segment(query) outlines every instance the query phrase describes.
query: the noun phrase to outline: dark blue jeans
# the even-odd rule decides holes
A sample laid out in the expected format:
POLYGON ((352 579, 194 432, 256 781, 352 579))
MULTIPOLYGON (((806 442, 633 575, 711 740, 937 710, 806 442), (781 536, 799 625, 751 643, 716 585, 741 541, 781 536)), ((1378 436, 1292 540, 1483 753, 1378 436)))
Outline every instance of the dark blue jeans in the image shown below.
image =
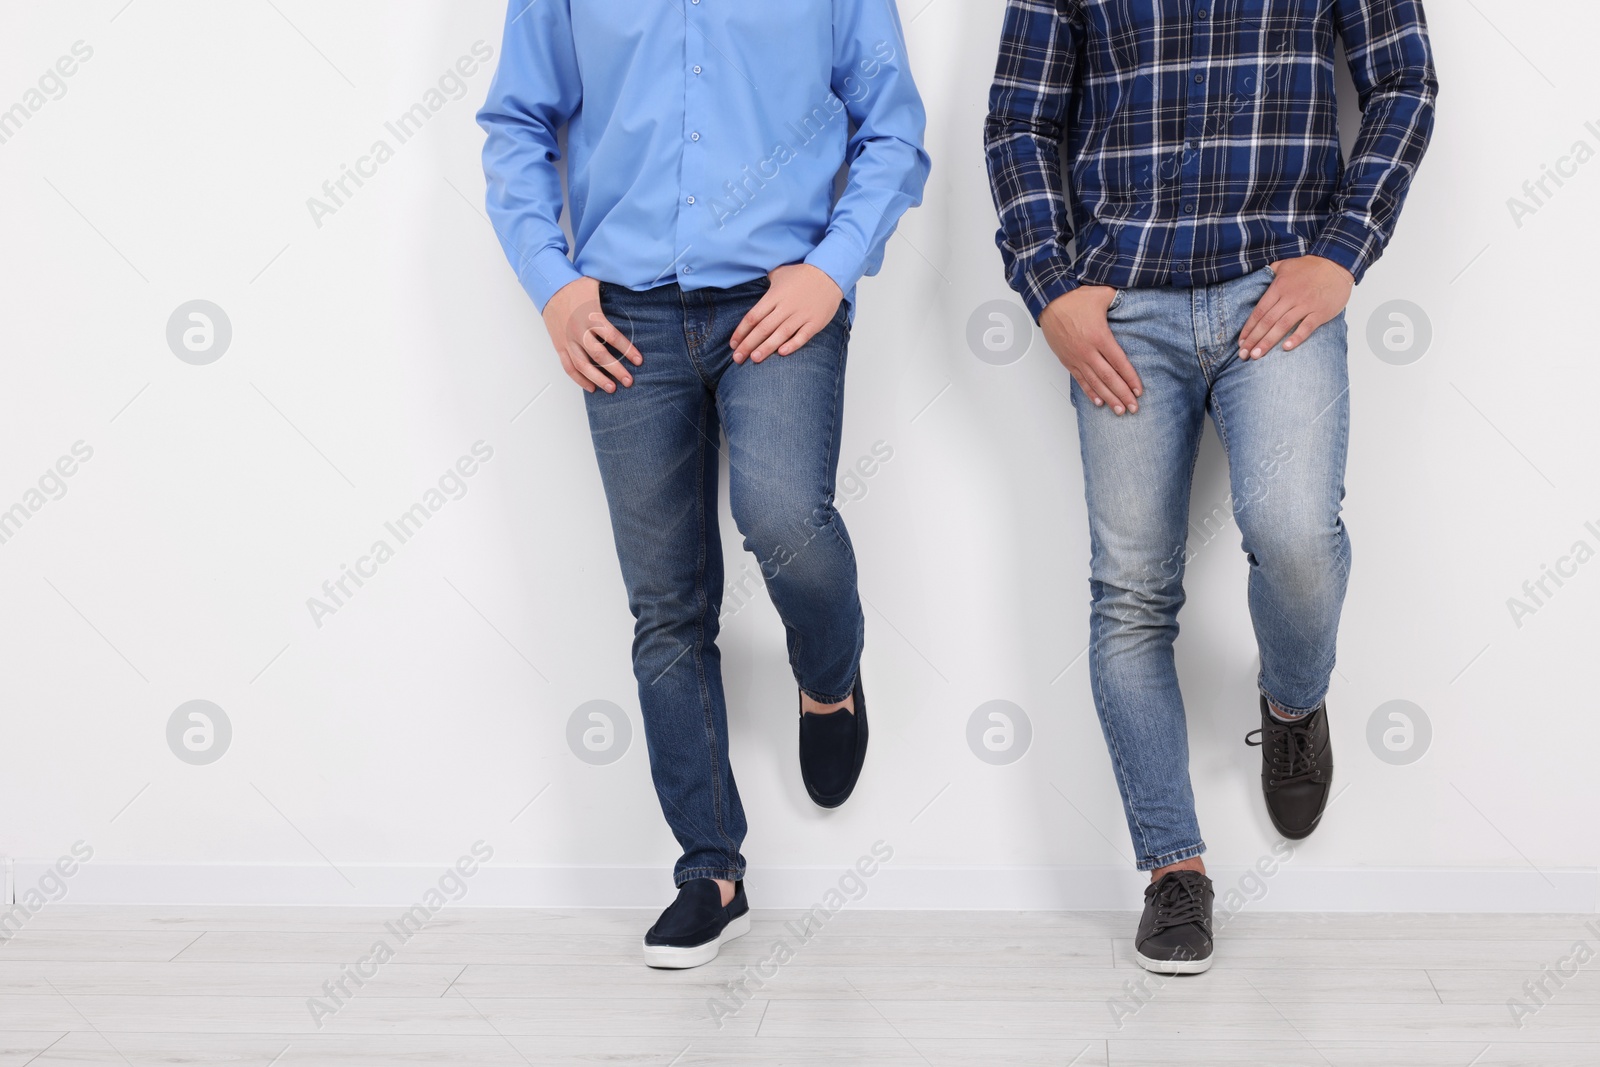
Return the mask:
POLYGON ((601 308, 644 356, 631 387, 586 394, 588 416, 635 628, 633 661, 654 783, 665 817, 684 851, 673 872, 677 885, 695 878, 743 878, 746 820, 730 765, 725 702, 717 644, 724 578, 717 509, 719 455, 729 458, 731 511, 786 629, 790 663, 800 688, 822 703, 842 702, 854 689, 864 630, 852 545, 833 503, 840 439, 846 357, 850 329, 846 307, 803 348, 788 356, 734 365, 729 341, 736 326, 769 288, 762 279, 732 289, 686 292, 674 283, 641 292, 602 283, 601 308))

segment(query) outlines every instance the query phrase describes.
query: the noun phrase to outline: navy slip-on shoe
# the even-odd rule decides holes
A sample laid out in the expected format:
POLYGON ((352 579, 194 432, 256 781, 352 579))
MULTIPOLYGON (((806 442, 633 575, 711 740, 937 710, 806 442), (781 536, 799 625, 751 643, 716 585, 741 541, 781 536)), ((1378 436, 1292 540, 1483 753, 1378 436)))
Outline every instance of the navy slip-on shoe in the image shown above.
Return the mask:
POLYGON ((799 735, 799 757, 802 776, 809 796, 818 805, 825 808, 837 808, 849 798, 860 776, 868 743, 868 723, 863 689, 858 675, 854 690, 854 712, 840 711, 822 715, 800 712, 799 735))
POLYGON ((714 960, 723 944, 747 933, 750 928, 749 908, 741 880, 736 882, 733 898, 726 907, 721 904, 719 887, 711 878, 692 879, 680 886, 678 896, 645 935, 643 945, 645 961, 652 968, 683 969, 696 967, 714 960))

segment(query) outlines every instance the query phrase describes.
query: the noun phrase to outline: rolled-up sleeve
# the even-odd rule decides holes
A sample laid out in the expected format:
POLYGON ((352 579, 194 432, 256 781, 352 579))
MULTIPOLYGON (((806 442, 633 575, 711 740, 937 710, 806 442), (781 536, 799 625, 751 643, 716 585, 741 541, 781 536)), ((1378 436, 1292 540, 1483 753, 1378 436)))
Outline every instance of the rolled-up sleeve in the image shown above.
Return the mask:
POLYGON ((541 311, 556 292, 581 276, 570 260, 568 243, 560 225, 563 202, 561 180, 556 164, 561 158, 557 135, 581 103, 581 82, 573 41, 569 0, 511 0, 499 65, 487 99, 476 118, 488 136, 483 150, 487 211, 502 246, 525 290, 541 311))
POLYGON ((845 187, 834 208, 825 237, 805 260, 828 274, 848 294, 862 277, 877 273, 883 261, 886 246, 904 212, 920 204, 932 163, 924 147, 926 113, 909 67, 902 29, 892 0, 834 0, 833 91, 844 104, 854 128, 847 150, 848 173, 845 187))

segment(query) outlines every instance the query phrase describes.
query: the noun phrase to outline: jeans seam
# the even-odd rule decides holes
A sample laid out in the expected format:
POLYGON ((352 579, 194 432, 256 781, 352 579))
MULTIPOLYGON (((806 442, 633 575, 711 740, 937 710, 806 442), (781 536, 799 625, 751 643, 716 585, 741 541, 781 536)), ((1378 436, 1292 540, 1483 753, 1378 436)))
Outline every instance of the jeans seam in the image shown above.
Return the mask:
MULTIPOLYGON (((713 816, 716 833, 730 848, 732 854, 738 855, 738 846, 726 832, 721 785, 722 768, 720 763, 711 697, 707 683, 704 658, 705 638, 705 619, 710 606, 706 590, 705 573, 708 554, 708 514, 705 505, 705 450, 707 442, 705 427, 708 394, 703 394, 698 428, 696 476, 696 494, 698 503, 699 547, 695 582, 696 598, 699 611, 696 618, 694 659, 703 712, 703 722, 712 774, 711 779, 713 816)), ((709 517, 714 522, 714 511, 709 517)))
MULTIPOLYGON (((1121 752, 1121 747, 1117 739, 1113 716, 1105 715, 1103 719, 1112 757, 1116 762, 1119 776, 1124 782, 1129 781, 1126 764, 1121 752)), ((1148 834, 1139 816, 1136 805, 1130 803, 1126 805, 1131 817, 1131 821, 1139 837, 1138 851, 1143 854, 1148 854, 1148 834)), ((1102 707, 1108 707, 1103 680, 1097 677, 1093 683, 1102 707)))
MULTIPOLYGON (((849 330, 846 326, 845 337, 838 346, 838 359, 837 384, 833 391, 829 417, 829 441, 838 439, 839 410, 844 388, 845 363, 848 353, 849 330)), ((834 502, 837 484, 828 494, 827 505, 831 513, 827 526, 846 553, 853 567, 858 564, 852 545, 841 531, 841 520, 834 502)), ((864 647, 864 617, 859 608, 859 592, 857 592, 858 608, 858 638, 853 657, 855 664, 850 693, 836 699, 824 699, 809 691, 801 683, 800 688, 820 703, 840 703, 853 693, 861 654, 864 647)), ((836 482, 841 445, 837 443, 830 446, 828 469, 832 474, 832 481, 836 482)), ((790 656, 791 671, 796 673, 798 679, 797 662, 799 658, 801 638, 797 637, 790 656)))
MULTIPOLYGON (((1207 406, 1211 413, 1218 432, 1219 441, 1224 449, 1225 457, 1231 458, 1230 442, 1221 405, 1216 402, 1214 393, 1208 399, 1207 406)), ((1195 455, 1198 457, 1198 447, 1195 455)), ((1208 394, 1212 391, 1208 388, 1208 394)))

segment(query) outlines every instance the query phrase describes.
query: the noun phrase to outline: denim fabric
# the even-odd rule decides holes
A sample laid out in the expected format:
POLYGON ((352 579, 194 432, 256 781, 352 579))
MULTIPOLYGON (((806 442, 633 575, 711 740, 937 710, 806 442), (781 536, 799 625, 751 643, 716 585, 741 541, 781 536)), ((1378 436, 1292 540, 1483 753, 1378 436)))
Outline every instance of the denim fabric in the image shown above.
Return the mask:
MULTIPOLYGON (((1206 287, 1134 289, 1117 294, 1107 319, 1144 383, 1138 414, 1120 416, 1094 405, 1074 382, 1072 395, 1080 430, 1092 545, 1090 669, 1095 701, 1118 781, 1140 869, 1154 869, 1204 852, 1189 777, 1185 714, 1173 657, 1188 549, 1190 494, 1205 415, 1210 413, 1229 459, 1232 509, 1249 563, 1249 604, 1262 665, 1258 684, 1266 697, 1290 713, 1316 707, 1326 694, 1351 556, 1349 541, 1340 516, 1348 437, 1347 326, 1342 314, 1290 353, 1277 348, 1258 361, 1239 360, 1237 343, 1244 323, 1273 278, 1269 267, 1240 278, 1206 287)), ((1241 704, 1255 715, 1255 700, 1241 704)))
POLYGON ((644 356, 630 388, 586 393, 588 416, 635 628, 633 660, 653 777, 663 811, 684 852, 674 869, 676 884, 704 877, 742 879, 746 820, 729 761, 727 720, 717 641, 724 577, 717 511, 718 463, 726 439, 732 513, 747 549, 757 557, 770 596, 786 628, 790 663, 800 688, 821 702, 842 702, 853 690, 864 636, 853 548, 834 504, 849 326, 847 304, 805 347, 790 355, 736 366, 729 345, 733 330, 770 286, 765 278, 733 288, 685 291, 675 284, 639 291, 602 283, 601 308, 644 356))

